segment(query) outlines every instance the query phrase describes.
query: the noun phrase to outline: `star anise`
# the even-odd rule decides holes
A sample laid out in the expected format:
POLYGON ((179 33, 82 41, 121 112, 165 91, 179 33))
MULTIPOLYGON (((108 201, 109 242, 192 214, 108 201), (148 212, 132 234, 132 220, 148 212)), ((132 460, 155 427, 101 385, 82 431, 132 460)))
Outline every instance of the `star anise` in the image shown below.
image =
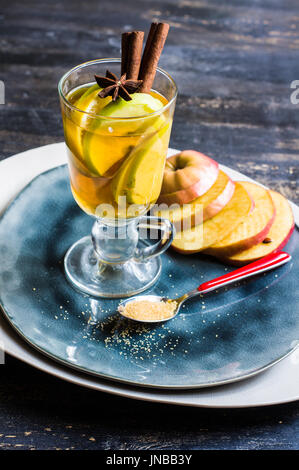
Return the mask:
POLYGON ((99 97, 104 98, 108 96, 112 96, 112 101, 116 101, 119 96, 128 101, 132 100, 130 94, 136 92, 141 85, 144 80, 138 80, 126 79, 126 74, 124 74, 118 79, 115 74, 114 74, 107 69, 105 77, 97 75, 95 75, 96 81, 101 88, 103 88, 98 95, 99 97))

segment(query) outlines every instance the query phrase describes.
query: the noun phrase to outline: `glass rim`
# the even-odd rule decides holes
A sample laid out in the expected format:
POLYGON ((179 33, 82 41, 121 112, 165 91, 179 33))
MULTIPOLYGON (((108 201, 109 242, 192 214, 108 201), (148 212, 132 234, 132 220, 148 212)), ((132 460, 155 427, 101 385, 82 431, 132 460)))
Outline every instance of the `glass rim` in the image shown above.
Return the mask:
POLYGON ((64 103, 67 107, 73 110, 84 114, 94 118, 102 118, 106 120, 126 121, 131 120, 143 119, 146 117, 151 117, 162 113, 169 108, 176 98, 178 93, 178 89, 176 84, 173 78, 166 71, 159 67, 156 68, 161 74, 167 77, 172 84, 174 88, 174 95, 168 103, 158 110, 151 113, 147 113, 143 115, 139 116, 121 117, 114 117, 106 116, 99 114, 85 111, 71 104, 64 94, 62 90, 62 86, 64 82, 69 76, 73 72, 79 69, 95 64, 103 62, 110 62, 121 63, 121 58, 104 58, 102 59, 96 59, 84 62, 72 68, 62 76, 58 83, 58 89, 59 95, 64 103))

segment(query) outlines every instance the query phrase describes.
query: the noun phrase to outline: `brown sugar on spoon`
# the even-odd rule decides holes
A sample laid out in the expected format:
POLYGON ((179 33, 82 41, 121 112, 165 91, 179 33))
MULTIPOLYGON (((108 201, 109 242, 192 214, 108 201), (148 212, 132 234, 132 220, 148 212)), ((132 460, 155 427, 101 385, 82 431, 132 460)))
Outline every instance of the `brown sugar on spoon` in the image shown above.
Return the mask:
POLYGON ((177 303, 174 301, 166 301, 154 302, 146 300, 142 300, 136 301, 129 302, 124 306, 120 305, 117 310, 124 316, 131 319, 142 321, 162 321, 171 318, 174 314, 176 309, 177 303))

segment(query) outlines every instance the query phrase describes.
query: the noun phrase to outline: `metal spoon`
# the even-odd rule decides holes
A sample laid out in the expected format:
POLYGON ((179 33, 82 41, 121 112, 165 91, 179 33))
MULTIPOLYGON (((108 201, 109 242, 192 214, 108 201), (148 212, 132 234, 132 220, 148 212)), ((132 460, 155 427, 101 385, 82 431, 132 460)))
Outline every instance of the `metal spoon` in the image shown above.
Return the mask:
MULTIPOLYGON (((193 290, 175 299, 169 299, 165 297, 154 295, 144 295, 132 297, 121 302, 119 305, 123 307, 130 302, 137 301, 163 302, 172 301, 177 303, 174 313, 169 317, 162 320, 139 320, 134 318, 135 321, 146 323, 155 323, 167 321, 174 318, 179 312, 182 305, 186 300, 195 296, 209 292, 237 281, 239 281, 260 273, 273 269, 286 263, 291 260, 291 255, 285 252, 280 251, 266 256, 261 259, 214 279, 203 283, 193 290)), ((129 318, 120 312, 118 312, 126 318, 129 318)))

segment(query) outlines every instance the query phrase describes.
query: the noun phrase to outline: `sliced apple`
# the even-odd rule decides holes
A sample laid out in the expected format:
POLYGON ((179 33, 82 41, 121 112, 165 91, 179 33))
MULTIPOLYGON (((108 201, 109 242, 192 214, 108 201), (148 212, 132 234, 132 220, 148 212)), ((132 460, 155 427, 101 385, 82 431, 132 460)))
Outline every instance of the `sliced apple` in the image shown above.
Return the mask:
POLYGON ((141 93, 136 93, 132 95, 132 100, 127 102, 121 98, 114 102, 109 102, 106 106, 101 109, 101 116, 95 119, 88 132, 84 135, 83 144, 83 153, 86 164, 91 171, 99 176, 110 177, 114 175, 120 166, 123 160, 129 156, 134 146, 138 145, 139 140, 143 133, 148 134, 155 132, 164 125, 165 119, 163 115, 153 116, 152 118, 140 119, 140 117, 150 113, 154 113, 163 107, 163 103, 149 94, 141 93), (125 118, 136 118, 137 119, 122 119, 125 118))
POLYGON ((177 251, 186 254, 192 254, 206 249, 225 237, 241 223, 243 222, 250 212, 254 203, 251 197, 242 184, 236 182, 233 196, 229 202, 218 214, 204 222, 188 230, 177 233, 171 246, 177 251))
POLYGON ((242 250, 246 250, 259 243, 262 242, 267 235, 273 223, 275 216, 275 207, 269 191, 254 183, 248 182, 242 182, 242 184, 253 198, 255 205, 253 210, 242 223, 237 226, 229 235, 209 248, 205 253, 221 257, 230 256, 242 250))
POLYGON ((280 194, 274 191, 270 191, 271 196, 275 206, 276 212, 274 221, 264 241, 247 250, 241 251, 229 257, 222 257, 223 260, 233 265, 243 265, 257 260, 273 252, 281 250, 287 243, 294 229, 294 220, 292 210, 286 198, 280 194))
POLYGON ((92 119, 89 113, 97 113, 111 101, 111 97, 109 97, 102 99, 97 96, 100 90, 99 85, 95 84, 90 87, 72 104, 82 112, 76 111, 71 113, 69 117, 65 122, 65 136, 67 144, 73 153, 83 161, 83 148, 82 143, 84 132, 91 125, 92 119))
POLYGON ((219 171, 217 179, 213 186, 202 196, 198 197, 193 201, 183 206, 180 205, 170 206, 164 209, 158 206, 154 213, 157 216, 169 219, 174 225, 177 231, 181 231, 185 228, 189 228, 193 227, 202 221, 204 221, 214 216, 223 209, 233 196, 235 185, 228 175, 221 171, 219 171))
POLYGON ((167 160, 165 167, 162 187, 159 202, 169 204, 177 203, 180 204, 186 204, 207 192, 217 180, 219 170, 217 162, 203 154, 193 150, 186 150, 178 154, 174 155, 167 160))
POLYGON ((111 187, 115 202, 118 203, 121 196, 126 198, 127 204, 146 205, 156 201, 160 193, 166 156, 168 146, 171 123, 169 122, 153 135, 144 138, 141 142, 131 153, 128 159, 126 159, 112 180, 111 187))
MULTIPOLYGON (((161 100, 147 93, 135 93, 131 95, 131 101, 125 101, 124 99, 120 98, 115 101, 111 101, 103 110, 102 108, 101 116, 110 117, 114 119, 119 118, 132 118, 137 117, 144 116, 157 111, 163 107, 163 104, 161 100)), ((98 125, 105 126, 105 122, 100 118, 99 119, 98 125)), ((137 123, 138 128, 140 124, 137 123)))

